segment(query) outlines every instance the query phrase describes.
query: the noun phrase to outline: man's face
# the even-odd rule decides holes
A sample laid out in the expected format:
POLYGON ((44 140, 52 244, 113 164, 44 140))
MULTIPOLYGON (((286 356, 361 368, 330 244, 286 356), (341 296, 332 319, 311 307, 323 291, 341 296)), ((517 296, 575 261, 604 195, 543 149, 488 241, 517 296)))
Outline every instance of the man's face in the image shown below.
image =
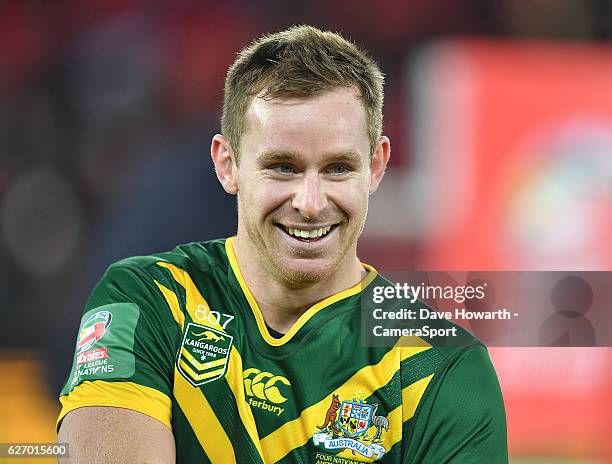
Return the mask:
POLYGON ((248 128, 241 141, 239 166, 234 169, 238 193, 239 215, 238 235, 247 233, 251 246, 256 248, 259 257, 277 276, 295 285, 321 281, 327 278, 345 262, 356 259, 356 244, 365 222, 372 179, 369 158, 370 145, 366 129, 366 113, 354 89, 339 88, 310 98, 286 100, 254 98, 246 115, 248 128))

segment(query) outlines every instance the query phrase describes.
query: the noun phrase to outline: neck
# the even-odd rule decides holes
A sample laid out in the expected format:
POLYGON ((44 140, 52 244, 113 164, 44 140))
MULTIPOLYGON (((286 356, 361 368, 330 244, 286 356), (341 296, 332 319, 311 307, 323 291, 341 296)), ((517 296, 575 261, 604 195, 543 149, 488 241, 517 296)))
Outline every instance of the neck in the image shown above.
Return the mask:
POLYGON ((324 280, 316 282, 310 282, 302 286, 296 287, 294 282, 289 282, 270 270, 270 265, 263 261, 254 250, 253 246, 239 234, 234 241, 234 251, 243 277, 258 305, 265 321, 268 326, 281 333, 287 333, 301 315, 318 302, 330 296, 352 287, 357 284, 366 276, 367 272, 362 266, 355 253, 343 260, 333 274, 324 280))

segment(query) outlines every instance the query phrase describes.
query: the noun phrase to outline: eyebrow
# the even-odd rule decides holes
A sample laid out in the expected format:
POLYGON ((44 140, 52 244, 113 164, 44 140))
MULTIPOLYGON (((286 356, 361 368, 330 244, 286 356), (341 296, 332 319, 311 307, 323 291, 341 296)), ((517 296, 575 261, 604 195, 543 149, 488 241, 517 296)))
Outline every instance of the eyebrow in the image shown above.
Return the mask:
MULTIPOLYGON (((297 160, 301 157, 297 152, 287 151, 268 151, 270 152, 265 152, 258 156, 257 161, 260 163, 297 160)), ((361 162, 362 157, 359 153, 353 150, 348 150, 334 153, 325 153, 325 158, 335 161, 346 161, 361 162)))
POLYGON ((257 161, 261 163, 270 162, 281 161, 294 160, 299 158, 299 156, 296 152, 284 151, 272 151, 268 152, 264 152, 258 156, 257 161))

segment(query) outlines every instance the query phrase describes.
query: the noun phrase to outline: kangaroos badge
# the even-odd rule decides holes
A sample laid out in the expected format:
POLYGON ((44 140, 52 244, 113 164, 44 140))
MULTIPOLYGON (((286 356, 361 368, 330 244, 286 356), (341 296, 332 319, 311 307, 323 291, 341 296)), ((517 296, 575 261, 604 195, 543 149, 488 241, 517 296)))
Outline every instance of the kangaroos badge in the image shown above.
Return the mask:
POLYGON ((377 415, 378 404, 369 404, 364 401, 355 399, 351 401, 340 401, 339 395, 333 394, 330 404, 323 421, 313 437, 314 445, 330 450, 336 450, 349 449, 353 454, 360 453, 363 457, 381 459, 387 451, 382 445, 382 432, 389 432, 389 423, 386 417, 377 415))
POLYGON ((232 336, 213 328, 193 323, 188 323, 183 339, 177 363, 178 370, 190 383, 196 387, 223 377, 226 371, 233 340, 232 336))

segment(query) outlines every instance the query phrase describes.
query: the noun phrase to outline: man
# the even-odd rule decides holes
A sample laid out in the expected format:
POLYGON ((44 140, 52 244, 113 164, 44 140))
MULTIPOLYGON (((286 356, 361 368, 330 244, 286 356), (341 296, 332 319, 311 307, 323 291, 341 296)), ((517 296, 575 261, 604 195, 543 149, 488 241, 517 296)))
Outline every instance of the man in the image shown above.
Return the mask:
POLYGON ((335 34, 302 25, 258 40, 241 52, 227 75, 221 133, 213 138, 211 152, 217 175, 226 192, 238 195, 238 231, 235 238, 179 246, 170 253, 126 259, 111 266, 89 299, 78 338, 73 370, 62 392, 59 441, 69 442, 73 462, 181 462, 246 463, 385 462, 390 463, 507 462, 504 409, 499 386, 485 348, 464 331, 462 348, 446 348, 420 338, 405 346, 369 347, 360 344, 361 300, 370 287, 388 284, 373 268, 358 261, 356 247, 366 219, 368 198, 381 182, 390 154, 390 141, 382 135, 383 77, 375 63, 354 45, 335 34))

